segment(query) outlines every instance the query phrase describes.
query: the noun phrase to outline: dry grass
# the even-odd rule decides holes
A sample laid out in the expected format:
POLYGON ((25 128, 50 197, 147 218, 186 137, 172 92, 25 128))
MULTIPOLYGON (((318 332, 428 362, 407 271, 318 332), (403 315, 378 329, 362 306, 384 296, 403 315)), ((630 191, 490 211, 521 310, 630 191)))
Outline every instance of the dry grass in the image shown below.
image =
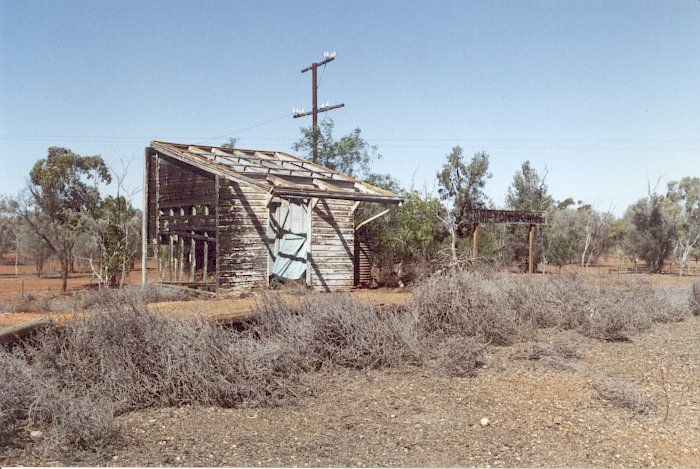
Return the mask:
POLYGON ((53 311, 48 297, 44 296, 38 297, 30 293, 0 303, 0 313, 35 313, 53 311))
MULTIPOLYGON (((553 340, 527 345, 525 358, 552 362, 566 368, 582 353, 572 333, 608 340, 626 339, 658 322, 679 321, 692 311, 687 290, 671 289, 656 291, 642 284, 589 287, 576 275, 552 278, 516 276, 492 273, 450 273, 429 278, 416 288, 405 310, 383 310, 348 295, 302 295, 291 301, 280 294, 266 294, 257 301, 257 318, 241 331, 228 329, 204 318, 172 318, 148 310, 146 303, 163 300, 163 292, 136 288, 106 292, 84 300, 93 311, 49 329, 14 354, 0 353, 0 427, 11 436, 36 427, 47 434, 41 441, 46 451, 101 450, 115 439, 114 416, 134 410, 188 404, 228 407, 271 406, 292 402, 304 391, 303 373, 341 369, 362 370, 418 366, 449 376, 473 376, 486 347, 530 342, 541 328, 554 328, 553 340)), ((620 384, 601 380, 596 386, 602 397, 639 413, 645 410, 641 397, 620 384)))
POLYGON ((580 276, 572 275, 552 277, 530 276, 517 276, 496 273, 462 272, 435 276, 417 287, 409 303, 409 308, 418 318, 419 328, 427 334, 442 336, 464 335, 497 345, 508 345, 532 338, 536 329, 552 327, 567 330, 575 330, 587 336, 605 340, 629 340, 635 333, 646 330, 654 323, 680 321, 692 312, 686 289, 674 288, 656 290, 641 282, 631 284, 612 281, 599 286, 587 285, 580 276))
POLYGON ((292 303, 277 295, 266 295, 257 302, 257 323, 252 330, 259 338, 283 340, 295 351, 298 366, 305 371, 338 367, 354 369, 371 369, 418 364, 422 361, 421 352, 414 318, 410 315, 392 311, 380 311, 369 302, 365 302, 347 295, 304 296, 299 302, 292 303))
POLYGON ((602 399, 612 404, 629 410, 636 414, 646 414, 650 412, 655 408, 654 399, 646 394, 636 383, 609 377, 600 377, 595 379, 593 385, 602 399))

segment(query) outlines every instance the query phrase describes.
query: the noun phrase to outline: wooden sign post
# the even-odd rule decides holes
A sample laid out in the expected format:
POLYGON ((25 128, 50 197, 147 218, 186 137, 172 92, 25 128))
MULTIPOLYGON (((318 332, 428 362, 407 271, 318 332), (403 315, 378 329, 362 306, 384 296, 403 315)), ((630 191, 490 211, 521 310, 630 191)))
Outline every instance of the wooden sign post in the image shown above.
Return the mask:
POLYGON ((476 209, 465 211, 463 222, 474 225, 472 252, 472 258, 478 257, 479 227, 481 223, 522 224, 529 225, 529 252, 528 273, 534 273, 535 241, 536 225, 546 225, 547 221, 547 215, 546 211, 522 211, 476 209))

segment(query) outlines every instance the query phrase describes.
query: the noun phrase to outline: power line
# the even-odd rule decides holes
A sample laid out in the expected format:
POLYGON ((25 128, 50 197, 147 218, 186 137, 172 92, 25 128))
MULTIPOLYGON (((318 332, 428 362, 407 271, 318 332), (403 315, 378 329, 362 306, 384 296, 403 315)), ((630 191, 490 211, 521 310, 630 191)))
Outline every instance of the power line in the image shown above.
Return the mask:
MULTIPOLYGON (((699 143, 700 139, 534 139, 492 138, 431 138, 399 137, 385 138, 368 136, 367 140, 375 142, 385 141, 390 142, 436 142, 459 143, 465 142, 486 143, 490 142, 503 143, 638 143, 699 143)), ((41 135, 19 134, 0 134, 0 140, 16 140, 21 141, 44 140, 68 140, 109 143, 110 140, 140 141, 150 139, 154 136, 112 136, 68 135, 41 135)), ((159 138, 181 140, 215 140, 260 127, 269 123, 288 117, 289 113, 285 114, 269 120, 216 137, 201 137, 165 136, 159 138)), ((294 137, 246 137, 247 140, 294 141, 294 137)))
POLYGON ((203 140, 215 140, 232 136, 236 134, 241 133, 245 131, 260 127, 267 124, 286 118, 292 114, 287 113, 269 120, 241 129, 222 135, 205 139, 203 140))
POLYGON ((294 112, 293 117, 296 118, 312 115, 312 162, 316 164, 318 153, 318 113, 323 112, 327 112, 334 109, 344 107, 344 103, 333 105, 326 105, 319 108, 317 101, 318 82, 317 77, 317 67, 324 66, 322 76, 325 71, 325 65, 335 59, 335 52, 331 53, 326 52, 324 60, 318 63, 314 62, 308 67, 301 70, 301 74, 311 70, 312 100, 312 109, 309 113, 302 110, 298 110, 294 112))
MULTIPOLYGON (((124 143, 137 142, 153 139, 153 136, 103 136, 69 135, 39 135, 17 134, 0 134, 0 140, 19 141, 33 141, 56 140, 95 143, 118 143, 111 140, 120 140, 124 143)), ((167 139, 191 141, 206 141, 215 140, 231 136, 289 117, 292 113, 286 113, 276 117, 229 133, 213 137, 186 137, 178 136, 158 137, 163 139, 167 139)))

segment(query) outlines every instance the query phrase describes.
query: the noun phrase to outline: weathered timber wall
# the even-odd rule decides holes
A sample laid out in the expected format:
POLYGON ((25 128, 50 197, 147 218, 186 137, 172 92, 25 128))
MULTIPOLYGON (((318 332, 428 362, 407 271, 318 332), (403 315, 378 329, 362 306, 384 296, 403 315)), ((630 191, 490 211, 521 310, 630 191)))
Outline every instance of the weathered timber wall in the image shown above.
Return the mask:
POLYGON ((372 281, 371 275, 372 263, 372 246, 368 242, 364 242, 356 238, 355 241, 355 268, 354 275, 355 285, 369 285, 372 281))
POLYGON ((218 250, 219 260, 219 289, 245 290, 267 285, 269 249, 267 239, 269 216, 267 193, 253 185, 220 179, 219 186, 219 204, 218 208, 219 240, 218 250))
POLYGON ((353 201, 346 200, 320 199, 312 211, 311 244, 311 284, 315 289, 325 291, 340 290, 353 287, 354 283, 354 216, 350 212, 354 203, 353 201))
POLYGON ((161 211, 167 212, 169 208, 175 207, 214 204, 216 200, 216 193, 213 175, 199 169, 163 155, 159 155, 159 166, 158 170, 159 182, 159 207, 161 211))
POLYGON ((214 176, 196 168, 163 155, 159 155, 157 172, 158 182, 158 226, 160 235, 179 234, 187 235, 194 231, 198 237, 203 237, 203 232, 208 232, 213 238, 216 228, 215 210, 216 194, 214 176), (208 215, 201 207, 206 205, 211 206, 208 215), (192 207, 200 206, 200 211, 193 215, 192 207), (179 213, 184 207, 184 214, 179 213))

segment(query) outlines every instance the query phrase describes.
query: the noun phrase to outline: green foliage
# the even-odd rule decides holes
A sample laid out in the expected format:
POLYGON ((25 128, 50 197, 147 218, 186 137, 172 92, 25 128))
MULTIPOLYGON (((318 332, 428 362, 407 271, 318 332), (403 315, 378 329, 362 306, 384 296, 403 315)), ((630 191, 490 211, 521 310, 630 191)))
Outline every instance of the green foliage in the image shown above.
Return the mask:
POLYGON ((536 170, 532 168, 529 161, 525 161, 521 166, 521 170, 514 175, 512 184, 509 188, 506 198, 506 204, 510 210, 546 210, 550 208, 552 204, 552 200, 548 193, 548 189, 545 180, 547 175, 540 176, 536 170))
POLYGON ((358 234, 361 240, 367 241, 374 246, 374 253, 379 264, 390 264, 400 262, 414 262, 434 259, 440 249, 442 241, 446 234, 436 215, 439 211, 445 211, 439 201, 427 194, 423 195, 416 190, 402 192, 405 200, 402 206, 392 210, 388 216, 369 224, 358 234))
MULTIPOLYGON (((529 161, 525 161, 518 172, 514 175, 512 183, 508 190, 506 198, 506 207, 512 210, 550 210, 552 206, 552 199, 549 195, 547 186, 545 182, 546 174, 542 176, 532 167, 529 161)), ((529 254, 527 226, 515 225, 507 227, 507 234, 501 260, 507 264, 514 262, 524 264, 529 254)), ((536 246, 535 255, 535 263, 540 262, 543 252, 544 239, 542 230, 539 226, 537 236, 540 241, 536 246)))
POLYGON ((47 158, 39 160, 32 168, 26 194, 11 203, 11 208, 45 243, 58 258, 61 266, 62 282, 62 291, 66 290, 68 273, 72 259, 72 252, 79 237, 85 232, 90 221, 96 213, 101 198, 98 184, 112 182, 108 168, 100 156, 80 156, 65 148, 49 147, 47 158))
POLYGON ((380 188, 397 194, 401 192, 401 187, 398 181, 389 174, 370 173, 364 178, 364 182, 366 182, 370 184, 380 188))
POLYGON ((100 156, 80 156, 67 149, 58 147, 49 147, 47 158, 39 160, 33 167, 30 173, 30 190, 33 196, 36 207, 51 219, 60 224, 68 222, 71 213, 90 212, 96 208, 100 199, 100 194, 97 184, 101 182, 106 183, 111 183, 111 176, 107 167, 100 156))
POLYGON ((556 233, 550 240, 547 252, 547 256, 550 262, 560 267, 570 262, 574 254, 574 252, 565 236, 560 233, 556 233))
POLYGON ((683 269, 688 267, 688 261, 691 254, 696 247, 700 242, 700 178, 696 177, 685 177, 678 181, 671 181, 668 185, 668 192, 666 197, 669 203, 669 210, 673 212, 677 220, 678 245, 680 253, 680 260, 681 274, 683 269))
POLYGON ((645 261, 650 272, 661 272, 665 262, 672 250, 677 236, 676 224, 663 196, 653 194, 648 197, 640 200, 628 208, 625 217, 629 223, 628 241, 626 246, 630 254, 645 261))
POLYGON ((15 238, 9 219, 6 217, 0 217, 0 259, 2 259, 12 247, 14 247, 15 238))
POLYGON ((492 174, 488 172, 489 162, 489 155, 483 151, 476 153, 468 164, 464 162, 463 151, 461 147, 455 146, 447 157, 447 161, 437 174, 437 178, 439 187, 438 191, 442 200, 452 199, 453 203, 452 216, 459 221, 467 210, 485 208, 488 202, 484 189, 487 179, 491 178, 492 174))
POLYGON ((120 226, 110 222, 104 231, 102 239, 102 257, 100 262, 104 277, 104 281, 112 287, 116 286, 118 277, 121 272, 124 262, 128 262, 126 249, 124 231, 120 226))
POLYGON ((369 172, 372 161, 381 157, 377 152, 377 147, 371 145, 361 137, 361 130, 357 127, 349 134, 335 140, 333 136, 334 123, 332 119, 326 119, 321 123, 319 128, 307 127, 301 129, 303 137, 292 146, 295 151, 303 152, 303 157, 311 161, 315 139, 318 145, 318 158, 317 163, 333 170, 357 177, 364 175, 369 172))

